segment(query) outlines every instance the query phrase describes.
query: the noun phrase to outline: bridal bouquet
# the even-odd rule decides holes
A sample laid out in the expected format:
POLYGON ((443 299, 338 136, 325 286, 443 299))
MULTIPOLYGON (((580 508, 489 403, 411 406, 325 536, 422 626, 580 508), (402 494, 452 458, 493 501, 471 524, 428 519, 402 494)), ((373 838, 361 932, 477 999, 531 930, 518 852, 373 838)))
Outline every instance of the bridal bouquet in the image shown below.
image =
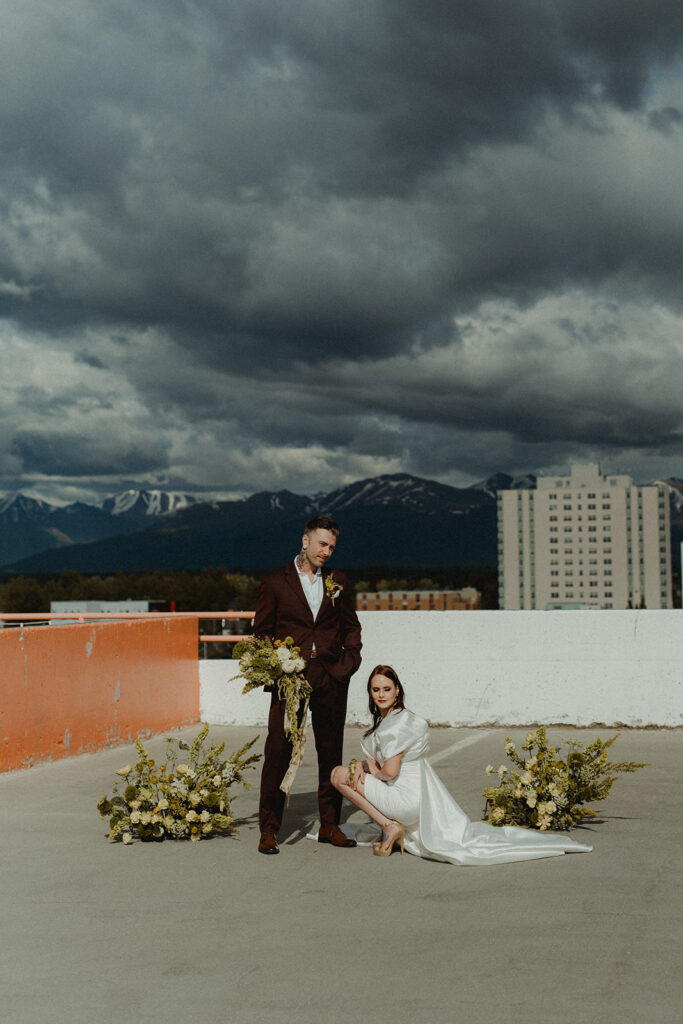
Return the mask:
POLYGON ((556 748, 548 745, 545 726, 534 731, 528 732, 521 749, 529 754, 527 758, 518 753, 514 743, 506 737, 505 752, 515 767, 511 769, 502 764, 497 770, 491 764, 485 769, 488 775, 498 775, 498 784, 484 788, 485 801, 484 819, 493 825, 518 825, 542 830, 568 830, 586 816, 598 817, 596 812, 583 805, 607 798, 618 773, 633 772, 648 765, 641 763, 608 761, 608 751, 619 735, 603 742, 599 737, 586 746, 573 739, 566 740, 569 750, 565 761, 561 759, 556 748))
POLYGON ((304 674, 306 665, 291 637, 274 641, 267 637, 254 637, 250 640, 237 642, 233 651, 233 658, 239 659, 240 672, 234 678, 246 679, 242 692, 246 693, 263 686, 270 687, 276 690, 280 699, 285 701, 286 714, 285 721, 285 732, 293 744, 292 764, 301 764, 305 739, 305 715, 300 715, 301 704, 309 699, 311 688, 304 674))
POLYGON ((102 817, 109 817, 109 838, 129 844, 136 838, 145 841, 169 839, 189 839, 195 841, 236 831, 230 811, 231 799, 229 788, 236 783, 249 788, 242 775, 260 759, 260 755, 246 755, 258 736, 227 758, 222 757, 225 743, 214 744, 204 753, 203 746, 210 727, 205 724, 191 745, 180 739, 168 738, 164 762, 158 765, 148 754, 140 740, 135 741, 139 759, 134 766, 127 764, 115 773, 121 778, 115 783, 112 797, 102 796, 96 805, 102 817), (187 752, 186 760, 178 764, 180 751, 187 752), (125 787, 119 794, 118 785, 125 787))

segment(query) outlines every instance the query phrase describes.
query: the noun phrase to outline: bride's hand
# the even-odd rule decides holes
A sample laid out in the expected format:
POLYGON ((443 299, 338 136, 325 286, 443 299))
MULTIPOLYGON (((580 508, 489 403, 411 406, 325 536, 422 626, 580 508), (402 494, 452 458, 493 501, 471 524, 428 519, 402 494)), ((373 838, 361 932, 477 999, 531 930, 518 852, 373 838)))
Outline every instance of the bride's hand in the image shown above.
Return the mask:
POLYGON ((372 757, 368 757, 366 760, 367 767, 370 774, 374 776, 378 776, 380 772, 380 767, 376 760, 372 757))

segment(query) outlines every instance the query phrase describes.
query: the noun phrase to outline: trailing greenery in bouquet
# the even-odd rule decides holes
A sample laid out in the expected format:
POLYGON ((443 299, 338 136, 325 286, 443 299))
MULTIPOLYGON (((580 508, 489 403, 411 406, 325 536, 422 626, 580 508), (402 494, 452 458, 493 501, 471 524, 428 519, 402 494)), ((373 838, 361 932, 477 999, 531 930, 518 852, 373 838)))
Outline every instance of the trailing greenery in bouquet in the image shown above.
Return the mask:
POLYGON ((499 776, 498 784, 483 789, 486 802, 483 818, 494 826, 515 825, 542 830, 568 830, 587 816, 597 817, 597 813, 584 805, 606 799, 618 774, 632 772, 647 765, 643 763, 610 761, 608 751, 619 735, 604 741, 598 738, 586 746, 573 739, 566 740, 569 749, 566 760, 560 759, 557 748, 548 744, 545 726, 530 732, 521 747, 529 756, 524 758, 510 739, 506 737, 505 752, 515 767, 511 769, 502 764, 497 770, 490 764, 486 769, 487 774, 499 776))
POLYGON ((128 764, 115 773, 123 780, 115 783, 112 797, 101 796, 97 806, 103 818, 109 817, 110 839, 129 844, 136 838, 145 841, 172 839, 188 839, 195 841, 238 831, 230 813, 232 800, 237 796, 229 793, 231 786, 240 783, 245 790, 249 785, 243 778, 246 771, 254 767, 261 755, 248 753, 258 736, 226 758, 222 757, 225 743, 213 744, 205 753, 203 747, 210 727, 206 723, 192 743, 169 737, 163 763, 158 765, 148 754, 141 741, 135 741, 139 760, 134 766, 128 764), (184 762, 178 762, 181 751, 188 753, 184 762), (123 792, 119 794, 118 785, 124 785, 123 792))
POLYGON ((256 636, 249 640, 237 642, 233 650, 233 659, 239 659, 240 672, 234 678, 246 679, 242 692, 247 693, 260 687, 271 687, 277 691, 279 699, 284 700, 286 709, 285 730, 293 745, 292 763, 300 762, 305 732, 305 716, 299 714, 302 705, 310 697, 311 687, 304 675, 306 664, 300 653, 300 648, 295 646, 291 636, 282 640, 256 636))

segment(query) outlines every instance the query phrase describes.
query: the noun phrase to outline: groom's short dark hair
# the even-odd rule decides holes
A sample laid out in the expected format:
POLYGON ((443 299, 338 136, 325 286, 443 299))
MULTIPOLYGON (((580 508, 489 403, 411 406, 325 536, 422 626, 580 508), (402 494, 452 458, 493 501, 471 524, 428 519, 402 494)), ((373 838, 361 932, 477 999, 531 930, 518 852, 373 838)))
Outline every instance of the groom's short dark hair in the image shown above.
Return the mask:
POLYGON ((326 530, 331 532, 337 537, 340 531, 339 524, 328 515, 320 515, 312 519, 306 524, 304 533, 308 535, 318 529, 326 530))

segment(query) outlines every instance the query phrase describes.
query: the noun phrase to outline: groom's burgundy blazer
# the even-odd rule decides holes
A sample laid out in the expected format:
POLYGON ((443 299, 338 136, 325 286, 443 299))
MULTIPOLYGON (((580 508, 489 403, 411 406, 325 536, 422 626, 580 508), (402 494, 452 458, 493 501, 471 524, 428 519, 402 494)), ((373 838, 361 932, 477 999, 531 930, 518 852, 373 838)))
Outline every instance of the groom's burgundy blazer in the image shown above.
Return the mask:
POLYGON ((361 630, 354 606, 354 595, 344 574, 334 569, 323 569, 323 600, 317 616, 314 620, 294 565, 290 563, 283 567, 272 571, 263 576, 255 613, 253 633, 283 640, 289 635, 300 648, 302 656, 308 664, 314 644, 318 661, 326 673, 339 682, 347 682, 360 665, 361 630), (333 601, 325 585, 325 580, 331 575, 340 592, 333 601))

